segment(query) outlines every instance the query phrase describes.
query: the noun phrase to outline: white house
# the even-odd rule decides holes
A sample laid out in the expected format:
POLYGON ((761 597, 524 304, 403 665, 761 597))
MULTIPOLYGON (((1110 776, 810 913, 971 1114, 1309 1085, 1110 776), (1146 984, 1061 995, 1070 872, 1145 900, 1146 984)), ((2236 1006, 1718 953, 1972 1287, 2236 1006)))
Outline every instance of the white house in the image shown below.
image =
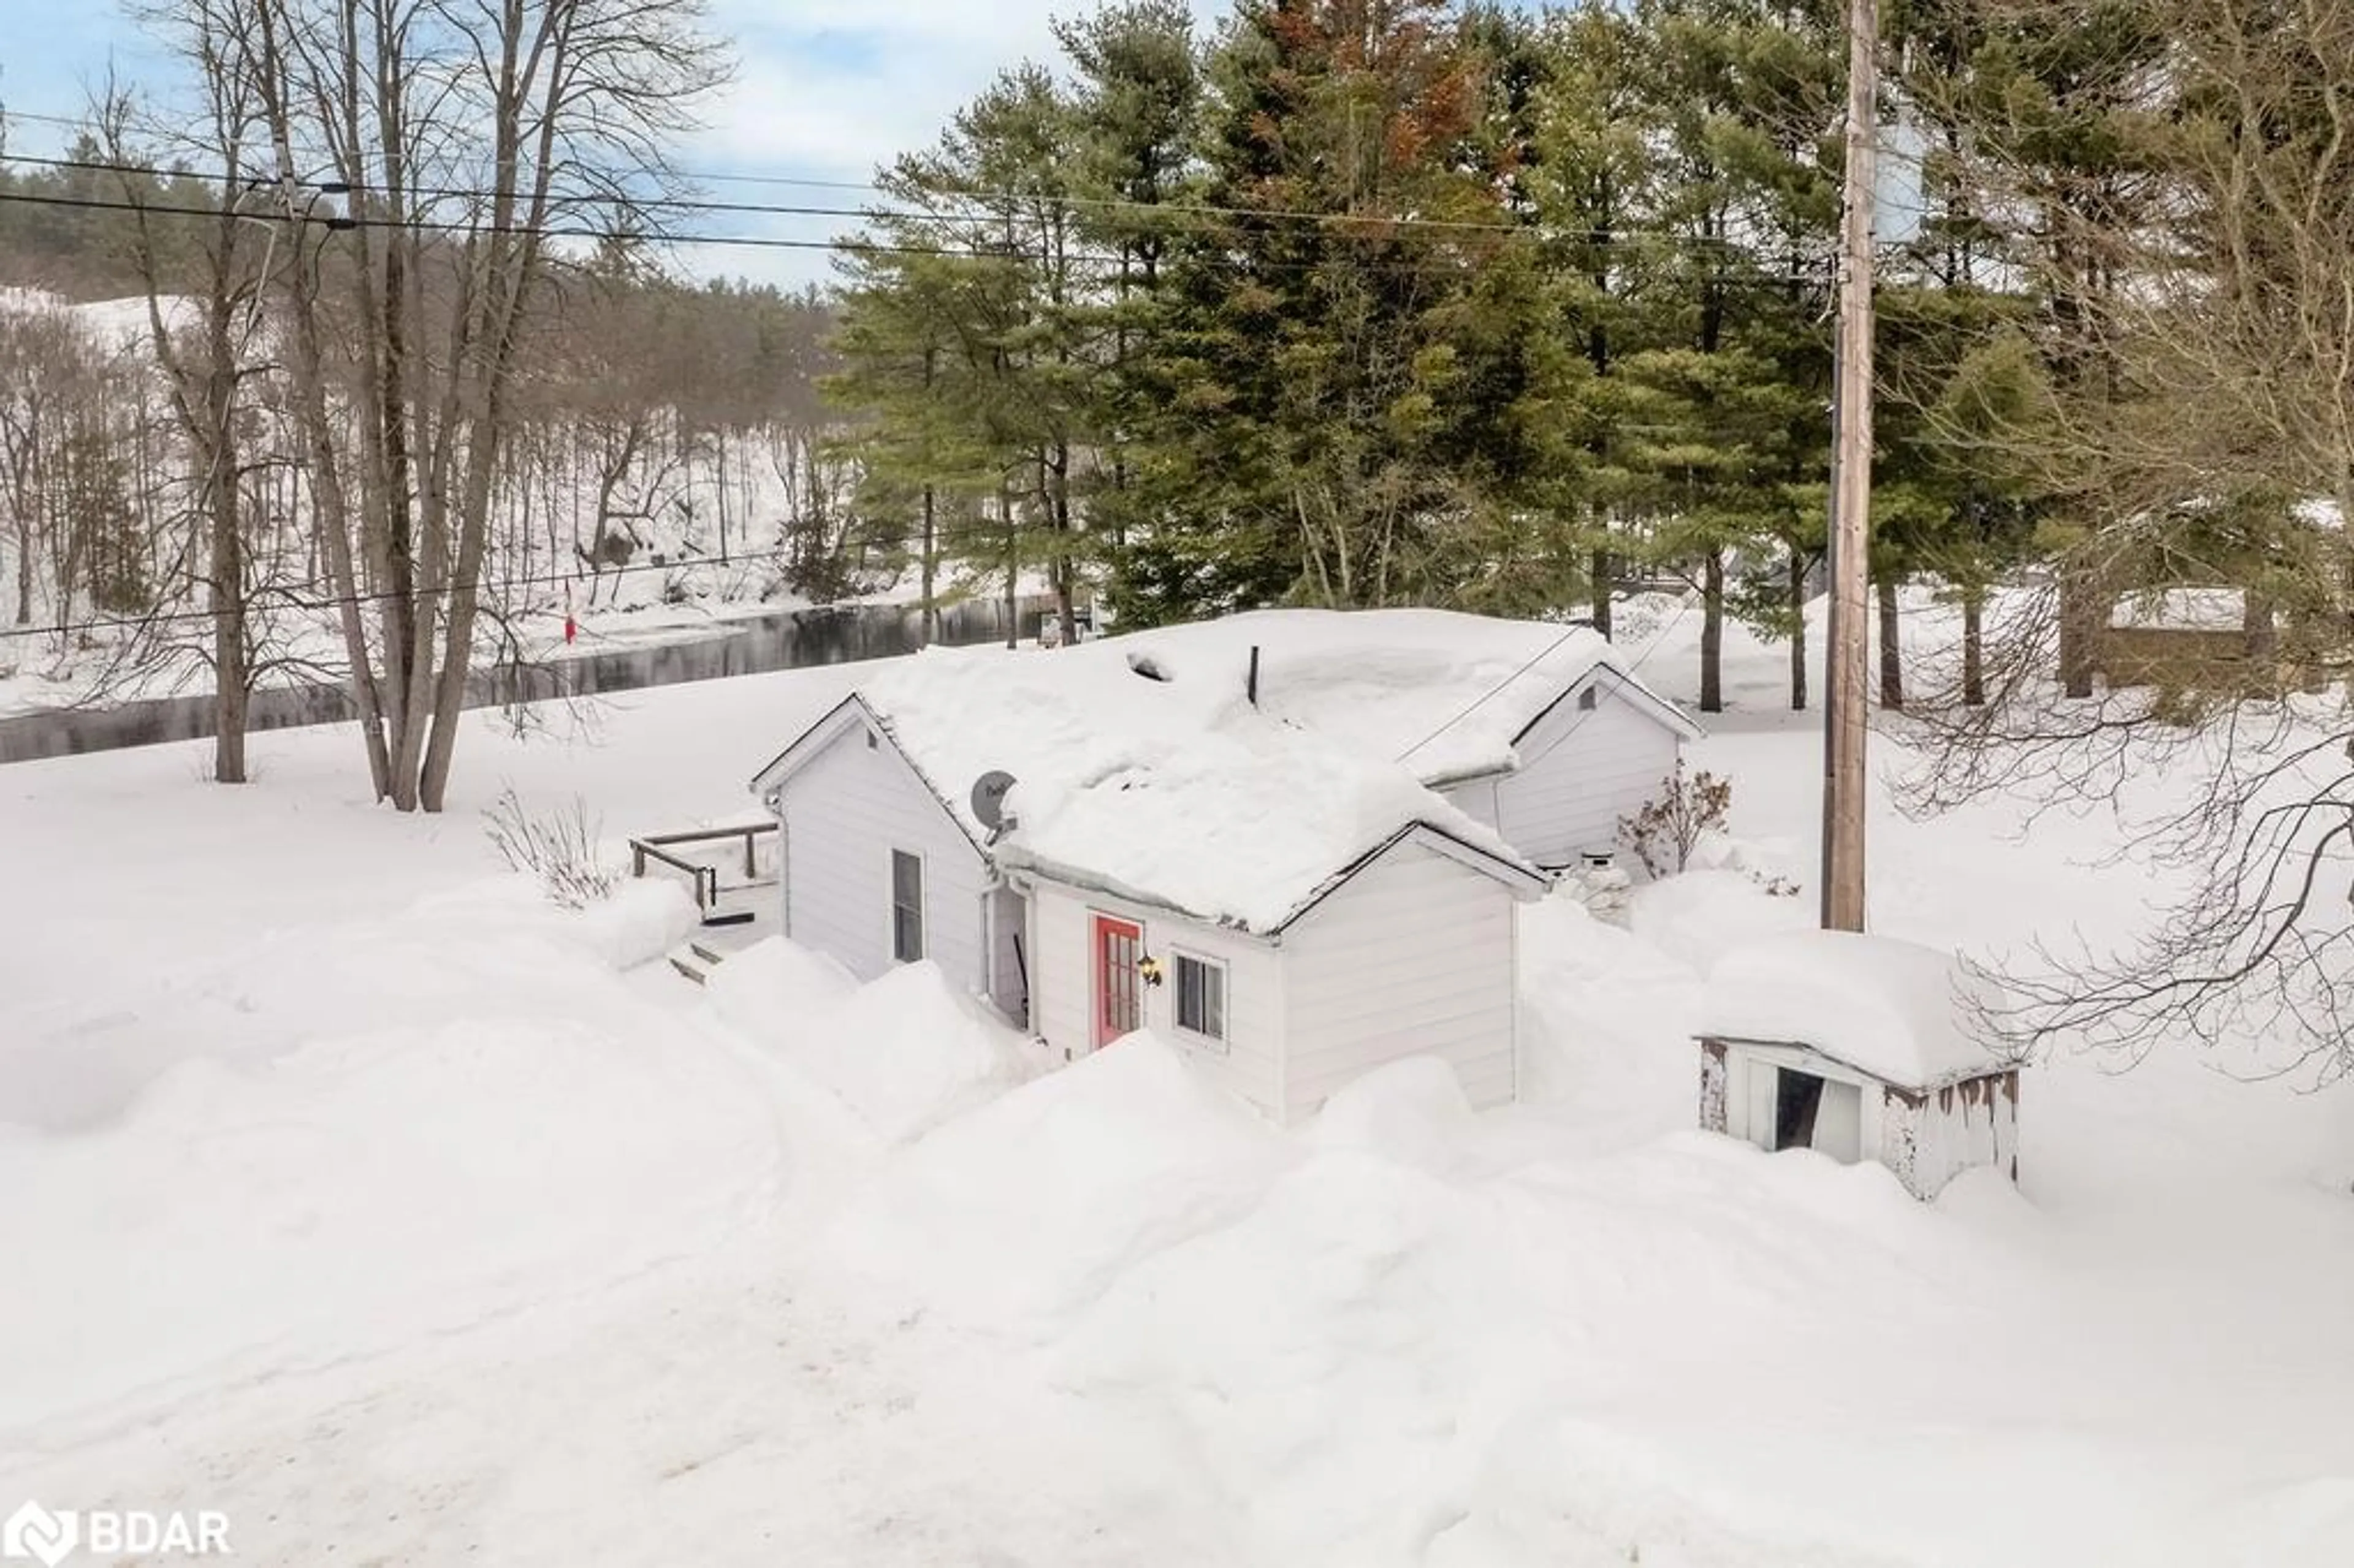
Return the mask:
POLYGON ((1984 980, 1963 969, 1951 955, 1907 942, 1848 932, 1807 930, 1734 948, 1712 969, 1702 999, 1701 1125, 1767 1149, 1810 1148, 1848 1164, 1869 1160, 1887 1165, 1915 1197, 1930 1199, 1963 1170, 1989 1165, 2017 1179, 2019 1064, 1991 1054, 1969 1033, 1969 1012, 1996 1003, 1984 980))
MULTIPOLYGON (((1147 1026, 1179 1043, 1236 1094, 1279 1121, 1304 1116, 1351 1077, 1404 1055, 1432 1054, 1451 1063, 1474 1105, 1509 1101, 1517 1088, 1515 901, 1541 895, 1547 879, 1491 825, 1524 768, 1513 742, 1560 712, 1592 715, 1621 704, 1672 747, 1679 730, 1630 680, 1584 648, 1570 679, 1597 694, 1587 707, 1512 693, 1568 641, 1557 628, 1513 628, 1512 663, 1490 622, 1455 615, 1269 612, 1204 628, 1139 634, 1055 652, 933 651, 880 673, 789 746, 753 782, 779 819, 784 932, 870 978, 895 963, 928 958, 1067 1059, 1147 1026), (1441 701, 1414 685, 1414 672, 1452 680, 1441 701), (1449 661, 1438 633, 1450 624, 1472 648, 1449 661), (974 787, 997 773, 1013 777, 1001 800, 974 787)), ((1577 731, 1573 718, 1534 756, 1552 758, 1577 731)))

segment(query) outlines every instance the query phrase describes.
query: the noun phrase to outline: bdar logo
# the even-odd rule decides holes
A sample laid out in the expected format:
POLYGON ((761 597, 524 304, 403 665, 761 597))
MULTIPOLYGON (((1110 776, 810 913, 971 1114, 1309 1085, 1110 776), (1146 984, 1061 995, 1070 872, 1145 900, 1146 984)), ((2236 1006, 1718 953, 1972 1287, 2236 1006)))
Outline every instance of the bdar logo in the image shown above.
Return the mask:
POLYGON ((0 1557, 14 1559, 35 1558, 48 1568, 55 1568, 76 1546, 79 1537, 77 1515, 69 1511, 54 1512, 29 1499, 0 1526, 0 1557))

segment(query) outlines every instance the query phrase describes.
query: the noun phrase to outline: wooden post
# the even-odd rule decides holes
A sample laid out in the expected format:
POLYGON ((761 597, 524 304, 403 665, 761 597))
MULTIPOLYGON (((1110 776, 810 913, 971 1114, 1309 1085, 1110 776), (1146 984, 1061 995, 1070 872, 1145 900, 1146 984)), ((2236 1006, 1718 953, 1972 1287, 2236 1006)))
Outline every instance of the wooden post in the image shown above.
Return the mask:
POLYGON ((1821 923, 1826 929, 1863 930, 1865 920, 1866 592, 1872 438, 1872 252, 1877 31, 1876 0, 1850 0, 1850 72, 1837 343, 1836 409, 1827 658, 1821 923))

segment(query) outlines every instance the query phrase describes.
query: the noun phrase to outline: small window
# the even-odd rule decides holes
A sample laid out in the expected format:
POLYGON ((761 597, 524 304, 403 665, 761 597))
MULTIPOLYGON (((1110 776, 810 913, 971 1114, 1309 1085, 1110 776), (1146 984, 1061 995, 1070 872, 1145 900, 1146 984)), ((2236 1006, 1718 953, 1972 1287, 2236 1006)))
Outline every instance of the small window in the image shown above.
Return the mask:
POLYGON ((1581 692, 1578 698, 1578 706, 1581 711, 1593 711, 1597 705, 1598 698, 1596 689, 1589 685, 1581 692))
POLYGON ((1176 1012, 1178 1027, 1193 1033, 1222 1042, 1226 1039, 1226 974, 1225 965, 1179 953, 1175 960, 1176 1012))
POLYGON ((919 855, 897 850, 892 851, 892 906, 894 959, 900 962, 916 962, 925 957, 923 903, 923 866, 919 855))
POLYGON ((864 736, 865 745, 868 749, 875 750, 879 748, 878 737, 873 730, 867 730, 864 736))

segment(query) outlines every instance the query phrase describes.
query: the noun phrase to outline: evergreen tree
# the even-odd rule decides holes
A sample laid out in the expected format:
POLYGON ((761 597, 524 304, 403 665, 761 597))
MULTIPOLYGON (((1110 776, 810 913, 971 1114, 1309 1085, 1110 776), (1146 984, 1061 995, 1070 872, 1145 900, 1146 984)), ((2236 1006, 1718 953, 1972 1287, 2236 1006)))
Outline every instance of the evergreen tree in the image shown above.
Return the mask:
POLYGON ((1700 707, 1721 710, 1723 630, 1728 609, 1747 609, 1764 630, 1793 638, 1793 703, 1803 705, 1803 619, 1797 609, 1808 557, 1820 550, 1829 462, 1829 321, 1840 158, 1836 135, 1843 85, 1838 18, 1825 5, 1768 9, 1745 0, 1651 0, 1637 12, 1655 48, 1662 156, 1659 260, 1650 277, 1657 344, 1626 359, 1632 467, 1644 476, 1656 556, 1689 573, 1702 599, 1700 707), (1763 556, 1776 565, 1788 591, 1739 593, 1733 573, 1763 556))
POLYGON ((1557 442, 1551 414, 1559 370, 1525 234, 1500 199, 1499 162, 1475 167, 1489 61, 1440 0, 1246 0, 1212 52, 1204 145, 1204 206, 1215 210, 1182 236, 1172 259, 1173 293, 1154 372, 1162 414, 1153 433, 1158 527, 1136 547, 1127 611, 1153 620, 1287 597, 1333 605, 1489 600, 1500 590, 1495 564, 1510 561, 1514 593, 1546 599, 1558 552, 1527 546, 1542 453, 1557 442))

